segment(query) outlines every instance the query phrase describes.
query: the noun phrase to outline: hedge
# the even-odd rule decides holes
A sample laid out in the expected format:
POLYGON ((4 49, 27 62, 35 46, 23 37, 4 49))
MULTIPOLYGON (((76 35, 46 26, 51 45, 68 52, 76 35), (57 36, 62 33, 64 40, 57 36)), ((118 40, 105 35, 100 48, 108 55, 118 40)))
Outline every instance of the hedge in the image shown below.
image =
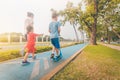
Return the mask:
MULTIPOLYGON (((0 51, 0 62, 7 60, 16 58, 21 57, 22 57, 20 53, 20 49, 16 49, 18 50, 12 50, 0 51)), ((51 50, 52 48, 52 46, 37 46, 36 48, 36 52, 34 53, 38 53, 51 50)), ((79 43, 71 43, 73 44, 62 45, 62 47, 65 47, 75 45, 79 43)))

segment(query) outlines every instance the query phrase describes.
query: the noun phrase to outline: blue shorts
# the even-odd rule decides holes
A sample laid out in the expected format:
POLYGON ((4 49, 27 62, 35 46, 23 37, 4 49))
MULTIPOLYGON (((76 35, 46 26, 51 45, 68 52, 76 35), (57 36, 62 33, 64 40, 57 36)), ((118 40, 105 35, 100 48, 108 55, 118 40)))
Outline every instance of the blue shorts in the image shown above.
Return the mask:
POLYGON ((51 41, 52 44, 55 48, 60 49, 59 38, 52 38, 51 41))

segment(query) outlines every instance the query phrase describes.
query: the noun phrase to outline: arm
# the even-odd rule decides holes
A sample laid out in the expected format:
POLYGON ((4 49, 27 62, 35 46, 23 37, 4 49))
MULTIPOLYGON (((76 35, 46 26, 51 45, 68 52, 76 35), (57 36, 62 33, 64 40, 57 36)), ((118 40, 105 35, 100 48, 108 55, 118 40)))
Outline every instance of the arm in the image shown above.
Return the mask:
POLYGON ((49 23, 49 28, 48 32, 51 33, 50 29, 50 25, 49 23))
POLYGON ((49 28, 48 32, 51 33, 50 29, 49 28))
POLYGON ((60 34, 61 29, 60 26, 61 28, 61 23, 59 21, 58 23, 58 33, 60 34))
POLYGON ((59 35, 61 30, 60 27, 58 27, 58 31, 59 35))
POLYGON ((43 34, 35 34, 35 36, 43 36, 43 34))

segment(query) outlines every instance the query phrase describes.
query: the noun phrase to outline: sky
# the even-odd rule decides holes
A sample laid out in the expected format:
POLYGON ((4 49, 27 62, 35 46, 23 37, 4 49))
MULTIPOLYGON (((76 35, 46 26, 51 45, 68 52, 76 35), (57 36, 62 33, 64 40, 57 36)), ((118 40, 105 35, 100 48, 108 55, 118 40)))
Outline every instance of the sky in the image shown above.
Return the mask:
MULTIPOLYGON (((68 1, 72 1, 74 4, 75 5, 76 5, 82 1, 83 0, 0 0, 0 33, 9 32, 19 32, 24 33, 24 24, 26 17, 28 11, 34 13, 34 25, 35 31, 33 32, 38 33, 42 33, 48 35, 49 35, 48 30, 48 26, 51 21, 51 13, 50 9, 52 8, 58 11, 61 10, 65 9, 66 5, 68 1)), ((75 38, 75 34, 73 30, 73 28, 68 22, 66 25, 61 27, 61 36, 67 39, 73 39, 75 38)), ((80 32, 78 31, 79 36, 80 36, 81 36, 80 32)), ((78 37, 80 38, 82 37, 80 37, 78 37)), ((84 9, 84 6, 83 7, 84 9)))

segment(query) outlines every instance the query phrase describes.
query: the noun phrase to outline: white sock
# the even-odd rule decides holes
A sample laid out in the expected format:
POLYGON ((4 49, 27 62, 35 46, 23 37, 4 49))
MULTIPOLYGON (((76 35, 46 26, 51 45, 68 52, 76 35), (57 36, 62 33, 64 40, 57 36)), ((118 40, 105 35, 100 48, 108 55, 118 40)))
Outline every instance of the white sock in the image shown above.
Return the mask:
POLYGON ((52 50, 52 54, 55 54, 54 50, 53 52, 52 50))

